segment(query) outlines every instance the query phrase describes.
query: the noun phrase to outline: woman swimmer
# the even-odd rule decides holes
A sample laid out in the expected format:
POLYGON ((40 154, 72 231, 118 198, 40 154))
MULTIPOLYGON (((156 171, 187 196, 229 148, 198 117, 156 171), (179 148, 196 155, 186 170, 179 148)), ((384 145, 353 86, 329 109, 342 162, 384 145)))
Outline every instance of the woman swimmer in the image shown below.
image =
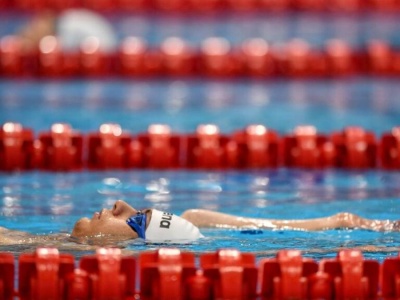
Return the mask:
POLYGON ((45 10, 37 13, 25 24, 17 34, 20 39, 23 51, 30 51, 35 50, 39 47, 45 49, 54 47, 53 37, 57 37, 63 50, 66 51, 76 51, 83 47, 99 47, 102 51, 107 53, 115 51, 117 44, 117 36, 111 23, 102 15, 89 10, 75 8, 77 9, 67 9, 58 14, 51 11, 45 10))
POLYGON ((324 230, 340 228, 358 228, 377 231, 389 231, 398 230, 398 222, 387 220, 373 220, 360 217, 350 213, 340 213, 327 217, 311 219, 297 220, 285 220, 252 218, 240 217, 212 211, 200 209, 191 209, 186 211, 180 216, 164 212, 154 209, 137 210, 122 200, 117 200, 112 209, 102 209, 100 212, 96 212, 91 219, 87 218, 80 219, 74 226, 71 236, 76 238, 104 235, 116 237, 121 240, 142 238, 148 241, 158 242, 165 241, 194 240, 203 237, 198 228, 249 228, 272 229, 304 230, 309 231, 324 230))
POLYGON ((94 213, 91 219, 83 218, 77 221, 71 234, 35 235, 24 232, 12 230, 0 227, 0 245, 40 246, 47 245, 61 246, 66 250, 77 249, 81 250, 85 247, 93 247, 93 245, 109 245, 137 238, 141 238, 149 242, 171 242, 176 243, 193 241, 203 237, 198 228, 252 229, 293 230, 314 231, 341 228, 357 228, 378 231, 399 231, 399 221, 366 219, 350 213, 339 213, 331 216, 319 218, 298 220, 286 220, 251 218, 242 217, 201 209, 191 209, 186 211, 180 216, 152 209, 137 210, 122 200, 118 200, 111 209, 103 209, 99 212, 94 213))

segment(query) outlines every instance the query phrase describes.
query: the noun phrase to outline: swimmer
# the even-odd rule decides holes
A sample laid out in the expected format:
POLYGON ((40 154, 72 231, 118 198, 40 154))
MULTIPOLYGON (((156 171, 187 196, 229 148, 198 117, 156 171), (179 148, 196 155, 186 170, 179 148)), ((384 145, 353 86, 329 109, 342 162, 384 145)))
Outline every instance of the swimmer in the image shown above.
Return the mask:
POLYGON ((62 12, 58 15, 50 11, 41 12, 36 15, 19 31, 18 35, 21 39, 23 49, 27 51, 38 48, 42 39, 47 36, 53 36, 57 37, 63 50, 68 51, 76 51, 82 46, 84 42, 88 42, 91 40, 96 39, 101 50, 109 53, 115 50, 117 44, 116 35, 113 28, 108 20, 101 15, 86 9, 69 9, 62 12))
MULTIPOLYGON (((204 237, 198 228, 247 229, 290 230, 316 231, 343 228, 357 228, 376 231, 399 231, 398 221, 366 219, 350 213, 339 213, 331 216, 311 219, 298 219, 288 220, 253 218, 241 217, 203 209, 193 209, 187 210, 180 216, 155 209, 148 209, 138 210, 121 200, 117 200, 111 209, 103 209, 99 212, 95 212, 91 218, 86 217, 77 221, 70 235, 63 235, 70 237, 72 241, 83 243, 87 240, 105 237, 115 242, 130 240, 140 238, 149 242, 171 242, 175 243, 193 241, 200 239, 204 237)), ((24 244, 31 241, 40 242, 31 235, 17 231, 13 231, 0 227, 0 244, 12 244, 22 240, 24 244)), ((50 236, 42 237, 42 241, 56 240, 60 237, 50 236)))
POLYGON ((187 210, 180 216, 152 209, 137 210, 122 200, 118 200, 111 209, 105 209, 95 213, 91 219, 83 218, 77 221, 70 236, 77 237, 83 237, 101 235, 109 235, 123 239, 134 239, 139 238, 157 242, 162 241, 195 240, 203 237, 198 228, 252 229, 293 230, 315 231, 342 228, 357 228, 378 231, 385 231, 398 230, 397 222, 386 220, 376 220, 366 219, 350 213, 340 213, 327 217, 298 220, 287 220, 252 218, 241 217, 203 209, 193 209, 187 210))

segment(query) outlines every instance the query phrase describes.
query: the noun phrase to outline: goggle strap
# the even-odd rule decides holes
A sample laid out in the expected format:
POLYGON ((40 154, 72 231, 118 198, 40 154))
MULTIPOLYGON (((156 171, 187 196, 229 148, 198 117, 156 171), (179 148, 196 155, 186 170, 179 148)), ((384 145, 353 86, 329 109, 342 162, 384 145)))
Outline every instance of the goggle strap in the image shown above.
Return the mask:
POLYGON ((138 214, 127 219, 126 221, 129 226, 138 234, 139 238, 141 238, 145 239, 146 221, 146 214, 141 212, 138 212, 138 214))

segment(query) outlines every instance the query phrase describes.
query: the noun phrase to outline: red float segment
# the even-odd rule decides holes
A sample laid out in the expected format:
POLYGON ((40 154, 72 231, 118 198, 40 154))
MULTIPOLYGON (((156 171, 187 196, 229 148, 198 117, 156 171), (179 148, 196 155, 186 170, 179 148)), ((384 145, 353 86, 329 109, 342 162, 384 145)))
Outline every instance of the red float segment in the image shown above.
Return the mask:
POLYGON ((56 37, 52 36, 47 36, 42 38, 39 44, 39 72, 44 75, 52 77, 58 77, 62 73, 64 68, 63 63, 63 55, 61 50, 61 46, 59 42, 56 37))
POLYGON ((190 168, 211 169, 216 169, 231 168, 236 166, 237 156, 237 147, 235 143, 231 141, 228 136, 220 134, 219 129, 217 126, 210 124, 197 126, 196 135, 189 135, 187 138, 187 149, 186 151, 184 167, 190 168))
POLYGON ((117 4, 116 1, 110 0, 81 0, 83 6, 93 10, 96 10, 102 12, 107 12, 113 10, 117 8, 117 4))
POLYGON ((318 134, 316 128, 312 126, 298 126, 292 134, 284 136, 282 140, 283 160, 283 165, 289 167, 313 168, 333 167, 333 162, 334 150, 327 136, 318 134))
POLYGON ((276 58, 278 66, 278 71, 280 75, 291 77, 307 78, 310 77, 320 77, 326 75, 326 59, 322 53, 311 48, 311 46, 305 41, 301 39, 294 39, 285 45, 283 49, 274 49, 274 54, 276 58))
POLYGON ((372 74, 383 75, 393 75, 394 73, 393 60, 395 60, 395 55, 393 50, 387 42, 377 40, 373 40, 368 43, 366 51, 366 63, 369 68, 369 72, 372 74))
POLYGON ((315 273, 308 277, 308 290, 307 299, 334 299, 334 290, 332 280, 329 274, 326 273, 321 271, 319 271, 315 273))
POLYGON ((163 58, 160 51, 149 48, 147 44, 143 39, 136 37, 128 37, 123 40, 118 50, 117 69, 118 73, 124 76, 146 77, 151 76, 163 75, 162 71, 163 69, 163 58))
POLYGON ((34 141, 34 137, 32 131, 26 128, 23 128, 21 124, 8 122, 2 125, 0 129, 0 170, 9 171, 31 169, 37 167, 38 161, 38 155, 37 146, 34 141))
POLYGON ((339 251, 336 259, 324 259, 320 261, 321 270, 329 274, 333 280, 335 292, 335 299, 373 299, 377 297, 378 293, 378 289, 380 268, 379 262, 374 260, 365 260, 362 255, 361 251, 348 249, 346 250, 339 251))
POLYGON ((188 0, 188 7, 193 11, 203 12, 210 13, 214 12, 224 8, 224 1, 218 0, 188 0))
POLYGON ((149 128, 147 133, 139 134, 134 140, 131 145, 130 156, 130 165, 134 167, 156 169, 172 169, 179 168, 181 163, 180 161, 181 149, 181 136, 171 133, 170 126, 158 124, 152 124, 149 128))
MULTIPOLYGON (((90 291, 91 299, 107 300, 110 299, 126 299, 135 295, 136 273, 136 259, 132 256, 122 256, 120 249, 114 248, 101 248, 96 250, 96 255, 84 256, 80 261, 80 269, 84 271, 88 274, 90 283, 90 291)), ((77 272, 75 275, 75 280, 80 279, 77 272)), ((81 272, 80 276, 84 279, 85 274, 81 272)))
POLYGON ((23 49, 18 37, 4 37, 0 43, 0 68, 3 76, 12 76, 37 75, 62 78, 74 76, 100 77, 109 76, 134 76, 138 77, 159 76, 172 76, 182 77, 199 76, 229 78, 238 76, 270 78, 279 76, 308 78, 329 76, 333 77, 354 75, 367 73, 371 75, 389 75, 394 76, 400 74, 399 52, 392 49, 383 42, 373 41, 364 49, 352 50, 347 43, 341 40, 332 40, 321 50, 314 49, 305 41, 298 39, 293 40, 280 47, 268 44, 265 40, 258 38, 247 40, 236 46, 232 46, 229 41, 223 38, 212 37, 204 40, 199 49, 194 49, 185 41, 177 37, 169 37, 158 47, 149 48, 143 39, 135 37, 127 37, 119 46, 118 50, 113 53, 109 53, 102 49, 98 39, 94 37, 89 37, 82 43, 80 51, 72 52, 61 50, 61 46, 55 37, 47 36, 41 41, 38 49, 29 50, 23 49))
POLYGON ((135 12, 142 11, 148 9, 149 9, 150 5, 149 1, 143 0, 118 0, 116 5, 117 7, 118 8, 123 11, 137 11, 135 12))
POLYGON ((400 5, 398 1, 396 0, 369 0, 369 2, 371 9, 382 11, 393 12, 399 9, 400 7, 400 5))
POLYGON ((66 282, 65 295, 64 299, 70 300, 79 299, 90 299, 90 285, 89 276, 87 272, 82 270, 78 268, 79 269, 74 269, 73 273, 69 273, 66 277, 66 282))
POLYGON ((52 9, 57 12, 60 12, 67 9, 75 8, 81 6, 81 0, 47 0, 46 3, 45 7, 41 9, 52 9))
POLYGON ((80 49, 80 60, 81 72, 83 76, 88 77, 99 77, 110 76, 112 73, 112 66, 111 64, 114 59, 111 55, 107 54, 101 47, 99 39, 95 37, 87 37, 82 43, 80 49))
POLYGON ((383 133, 380 143, 379 155, 381 166, 386 169, 400 169, 400 127, 395 127, 389 132, 383 133))
POLYGON ((161 56, 161 60, 163 63, 163 70, 168 77, 168 75, 179 76, 191 76, 195 74, 196 66, 196 59, 195 52, 183 39, 176 37, 170 37, 165 40, 161 45, 160 50, 161 56))
POLYGON ((153 0, 152 2, 153 6, 162 11, 171 12, 182 12, 187 10, 186 3, 186 1, 184 0, 153 0))
POLYGON ((100 126, 99 132, 91 133, 88 136, 88 156, 87 160, 88 168, 93 170, 116 169, 125 169, 129 167, 129 157, 132 138, 130 134, 124 133, 119 124, 104 124, 100 126))
POLYGON ((350 12, 354 12, 361 11, 359 10, 365 6, 368 2, 364 0, 334 0, 330 2, 329 1, 328 9, 333 11, 350 12))
POLYGON ((279 162, 279 135, 273 130, 269 129, 262 125, 250 125, 243 130, 232 133, 232 140, 237 144, 237 168, 258 168, 277 167, 279 162))
POLYGON ((0 70, 3 74, 12 75, 20 74, 22 66, 21 61, 20 53, 21 45, 21 41, 15 36, 5 36, 0 39, 0 70))
POLYGON ((34 299, 63 299, 65 293, 66 279, 67 275, 73 273, 74 269, 74 257, 69 254, 60 254, 57 249, 51 248, 38 248, 35 253, 24 253, 19 256, 19 295, 21 300, 34 299))
POLYGON ((249 12, 254 11, 254 10, 258 5, 257 1, 255 0, 227 0, 226 6, 230 9, 234 11, 243 12, 249 12))
POLYGON ((25 72, 24 55, 22 47, 22 43, 19 37, 15 36, 5 36, 0 39, 0 74, 7 76, 23 76, 25 72))
POLYGON ((15 3, 14 4, 17 8, 25 10, 40 10, 45 8, 47 3, 47 0, 14 0, 15 3))
POLYGON ((395 257, 389 257, 384 260, 382 264, 381 271, 381 296, 385 299, 398 299, 400 296, 400 256, 395 257))
POLYGON ((243 73, 242 71, 243 69, 242 62, 239 55, 233 51, 230 43, 226 38, 211 37, 204 40, 201 45, 198 56, 199 72, 205 76, 214 77, 233 77, 243 73))
POLYGON ((316 294, 322 299, 330 299, 332 296, 332 291, 325 282, 326 276, 318 273, 318 263, 311 259, 301 257, 300 251, 294 250, 280 250, 275 258, 264 259, 260 261, 261 289, 261 296, 270 299, 317 299, 316 294))
POLYGON ((213 253, 208 253, 200 255, 200 266, 203 270, 204 276, 209 279, 212 289, 212 299, 253 299, 257 294, 257 278, 258 270, 255 264, 255 255, 248 253, 242 253, 239 251, 232 249, 223 249, 213 253))
POLYGON ((347 127, 341 132, 334 132, 331 136, 331 141, 332 141, 336 157, 335 158, 335 166, 343 168, 374 168, 377 163, 377 144, 375 136, 372 132, 369 132, 360 127, 347 127))
POLYGON ((353 0, 349 1, 339 0, 332 1, 318 0, 275 0, 247 1, 241 0, 237 1, 231 0, 226 1, 216 0, 209 0, 202 2, 191 0, 187 2, 180 0, 169 1, 163 0, 155 0, 146 2, 142 0, 120 0, 116 1, 106 0, 97 1, 91 0, 65 0, 63 4, 61 0, 50 1, 46 0, 19 0, 13 1, 9 0, 4 4, 0 4, 0 8, 14 8, 28 10, 53 9, 59 10, 74 7, 83 7, 106 12, 110 11, 121 10, 141 11, 142 10, 158 10, 176 13, 183 13, 188 11, 205 12, 228 11, 226 10, 239 11, 265 11, 269 12, 284 11, 315 11, 319 12, 323 11, 346 12, 360 12, 366 10, 378 10, 391 12, 399 10, 399 3, 395 0, 353 0))
POLYGON ((41 159, 40 160, 40 168, 45 170, 60 171, 80 170, 83 166, 83 136, 79 133, 75 132, 68 124, 57 123, 52 125, 50 132, 44 132, 39 135, 41 159))
POLYGON ((197 270, 196 275, 192 276, 186 281, 187 291, 186 295, 188 300, 207 300, 212 299, 212 288, 210 280, 203 274, 202 270, 197 270))
POLYGON ((118 124, 103 124, 98 132, 83 135, 73 131, 68 124, 54 124, 49 132, 42 132, 36 140, 31 130, 22 128, 19 123, 5 123, 0 129, 0 170, 10 171, 38 168, 46 170, 60 171, 79 170, 86 166, 91 170, 141 168, 166 169, 186 168, 193 169, 234 169, 279 167, 316 168, 369 168, 382 167, 386 169, 400 169, 399 147, 400 131, 397 127, 390 132, 382 134, 380 141, 376 141, 375 135, 359 127, 348 127, 341 131, 326 135, 318 134, 314 126, 298 126, 293 133, 280 137, 276 132, 261 125, 252 125, 230 134, 221 134, 218 127, 214 125, 200 125, 194 134, 182 134, 172 133, 170 128, 166 125, 155 124, 150 126, 147 132, 134 135, 124 132, 118 124))
POLYGON ((260 77, 268 77, 276 74, 277 70, 276 61, 273 55, 271 47, 264 39, 257 38, 247 40, 242 43, 238 54, 242 61, 244 70, 244 74, 251 76, 260 77))
POLYGON ((9 300, 15 299, 14 298, 14 270, 15 266, 14 257, 12 254, 8 253, 0 253, 0 299, 9 300))
POLYGON ((136 75, 142 76, 146 74, 145 69, 145 61, 146 63, 145 55, 147 51, 147 47, 146 43, 142 39, 135 37, 129 37, 124 39, 120 46, 118 50, 118 56, 119 60, 118 70, 121 74, 127 76, 136 75))
POLYGON ((38 248, 35 253, 21 254, 19 261, 18 279, 19 289, 14 291, 15 264, 13 255, 6 253, 0 253, 0 298, 8 300, 15 299, 145 299, 194 299, 198 300, 221 299, 251 299, 259 297, 264 299, 394 299, 400 296, 400 257, 387 257, 381 265, 377 260, 364 259, 360 251, 348 249, 338 252, 336 259, 323 259, 318 263, 311 259, 302 257, 299 250, 280 250, 274 258, 264 258, 256 266, 254 254, 245 253, 232 249, 224 249, 200 255, 200 269, 196 269, 195 254, 171 248, 162 248, 156 251, 145 251, 140 254, 140 291, 135 291, 136 259, 132 256, 122 256, 121 250, 113 248, 99 248, 94 255, 83 256, 80 260, 79 268, 75 268, 75 258, 69 254, 60 254, 56 248, 38 248))
POLYGON ((195 259, 194 253, 186 252, 182 252, 178 249, 170 248, 163 248, 153 252, 142 252, 140 255, 140 286, 141 298, 152 300, 186 299, 186 282, 196 274, 195 259))
POLYGON ((53 36, 46 36, 41 39, 39 44, 38 55, 38 75, 46 77, 63 78, 77 76, 81 75, 81 59, 79 51, 64 51, 60 42, 57 37, 53 36))
POLYGON ((327 74, 332 77, 353 75, 359 72, 361 67, 359 62, 360 58, 356 56, 355 51, 344 41, 336 39, 327 42, 325 46, 325 50, 327 65, 327 74))
POLYGON ((327 9, 328 4, 329 5, 326 0, 299 0, 295 1, 292 1, 295 8, 303 11, 304 10, 308 10, 317 12, 321 12, 327 9))

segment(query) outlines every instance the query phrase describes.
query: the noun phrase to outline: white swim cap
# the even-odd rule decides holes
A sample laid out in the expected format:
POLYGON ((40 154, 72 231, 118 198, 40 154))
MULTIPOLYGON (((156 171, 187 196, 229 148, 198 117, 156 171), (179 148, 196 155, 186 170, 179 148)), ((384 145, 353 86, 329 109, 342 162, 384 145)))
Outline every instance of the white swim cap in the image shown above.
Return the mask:
POLYGON ((56 34, 58 37, 64 50, 69 51, 75 51, 79 49, 82 44, 89 38, 97 42, 100 49, 105 52, 108 53, 115 51, 117 44, 117 35, 110 21, 100 14, 99 14, 87 9, 80 9, 69 9, 64 11, 58 16, 57 21, 56 34))
POLYGON ((148 225, 146 232, 146 240, 152 242, 187 242, 196 240, 204 236, 200 232, 198 228, 188 221, 176 215, 167 212, 163 212, 152 208, 152 214, 150 223, 148 225))

